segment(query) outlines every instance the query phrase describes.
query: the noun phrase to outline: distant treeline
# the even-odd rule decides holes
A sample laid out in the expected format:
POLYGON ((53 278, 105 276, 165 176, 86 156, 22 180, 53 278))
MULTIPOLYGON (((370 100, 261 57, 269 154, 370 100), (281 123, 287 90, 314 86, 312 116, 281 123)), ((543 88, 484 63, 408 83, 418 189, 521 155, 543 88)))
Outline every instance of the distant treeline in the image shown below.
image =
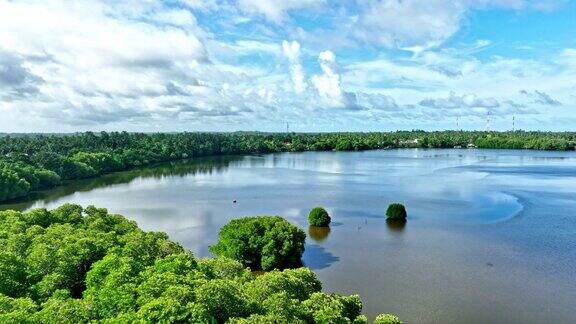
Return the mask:
POLYGON ((69 135, 46 135, 14 136, 8 135, 0 137, 0 201, 24 197, 32 191, 54 187, 63 181, 94 177, 107 173, 155 163, 206 156, 283 152, 312 151, 326 151, 330 150, 345 151, 408 147, 429 148, 463 148, 470 147, 507 149, 574 150, 576 143, 576 133, 514 132, 474 132, 452 131, 435 132, 413 131, 404 131, 389 133, 187 133, 166 133, 150 134, 119 132, 86 133, 69 135))

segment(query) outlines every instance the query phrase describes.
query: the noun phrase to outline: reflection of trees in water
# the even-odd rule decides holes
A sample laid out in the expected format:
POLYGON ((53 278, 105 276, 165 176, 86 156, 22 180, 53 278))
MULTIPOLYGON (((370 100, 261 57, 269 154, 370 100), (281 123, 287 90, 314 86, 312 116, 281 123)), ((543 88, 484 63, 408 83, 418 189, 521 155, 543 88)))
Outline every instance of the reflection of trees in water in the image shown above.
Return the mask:
POLYGON ((232 162, 238 162, 244 158, 240 156, 221 156, 215 157, 199 158, 162 163, 161 164, 108 174, 95 178, 71 181, 62 185, 49 190, 36 192, 29 195, 26 199, 10 204, 0 205, 0 210, 10 209, 21 210, 25 210, 33 206, 36 201, 41 200, 45 203, 50 203, 62 197, 70 195, 77 192, 85 192, 114 185, 128 183, 138 178, 146 179, 147 178, 159 179, 171 177, 182 177, 198 175, 210 175, 214 173, 220 173, 231 166, 232 162))
POLYGON ((330 227, 325 227, 309 226, 308 231, 309 237, 313 239, 314 241, 319 242, 326 240, 326 239, 330 233, 330 227))
POLYGON ((386 221, 388 230, 391 232, 395 232, 400 233, 398 232, 403 232, 407 222, 406 220, 399 220, 391 219, 387 219, 386 221))

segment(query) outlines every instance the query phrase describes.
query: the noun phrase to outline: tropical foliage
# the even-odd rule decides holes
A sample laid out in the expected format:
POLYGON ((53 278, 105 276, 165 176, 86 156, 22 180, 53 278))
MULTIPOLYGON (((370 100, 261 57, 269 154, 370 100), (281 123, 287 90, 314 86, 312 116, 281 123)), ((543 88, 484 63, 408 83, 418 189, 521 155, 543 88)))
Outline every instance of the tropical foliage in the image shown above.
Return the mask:
POLYGON ((0 201, 27 196, 31 191, 53 187, 62 181, 93 177, 109 172, 124 170, 139 166, 202 156, 208 156, 299 151, 333 150, 342 151, 408 147, 431 148, 444 148, 465 147, 553 150, 573 150, 576 144, 576 133, 508 132, 504 133, 448 131, 441 132, 406 131, 389 133, 323 133, 319 134, 297 133, 196 133, 150 134, 120 132, 108 133, 88 133, 68 135, 12 135, 0 136, 0 201))
POLYGON ((210 247, 210 251, 217 255, 233 259, 254 270, 267 270, 293 268, 301 265, 301 257, 304 251, 305 235, 303 231, 279 216, 259 216, 234 219, 220 229, 218 244, 210 247))
MULTIPOLYGON (((143 232, 132 222, 119 215, 110 214, 104 209, 67 204, 53 210, 37 209, 24 213, 13 211, 0 212, 0 281, 0 323, 288 323, 367 323, 366 318, 360 314, 362 303, 358 295, 345 296, 321 293, 321 284, 313 272, 305 268, 291 269, 282 271, 276 270, 256 276, 239 262, 228 258, 198 259, 178 244, 169 240, 165 233, 143 232)), ((262 218, 274 223, 281 222, 275 218, 262 218)))
POLYGON ((374 324, 402 324, 402 322, 397 316, 390 314, 381 314, 377 316, 374 322, 374 324))

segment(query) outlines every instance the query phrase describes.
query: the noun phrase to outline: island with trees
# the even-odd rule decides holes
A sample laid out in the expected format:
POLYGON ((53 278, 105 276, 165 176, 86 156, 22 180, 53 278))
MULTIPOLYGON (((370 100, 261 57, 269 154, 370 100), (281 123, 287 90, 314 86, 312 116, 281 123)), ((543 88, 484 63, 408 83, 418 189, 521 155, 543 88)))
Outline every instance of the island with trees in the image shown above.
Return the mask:
POLYGON ((309 224, 310 226, 321 227, 328 227, 331 222, 331 217, 330 217, 328 212, 322 207, 314 207, 310 212, 308 218, 309 224))

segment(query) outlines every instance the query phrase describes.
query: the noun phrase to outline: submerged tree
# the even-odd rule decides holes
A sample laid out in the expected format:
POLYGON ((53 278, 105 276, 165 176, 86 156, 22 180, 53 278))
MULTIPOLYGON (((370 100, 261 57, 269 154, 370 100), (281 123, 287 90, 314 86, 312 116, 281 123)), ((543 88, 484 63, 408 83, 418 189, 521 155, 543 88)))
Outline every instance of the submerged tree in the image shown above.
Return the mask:
POLYGON ((399 203, 393 203, 389 205, 387 209, 386 214, 388 220, 401 221, 405 221, 407 217, 407 213, 404 205, 403 205, 399 203))
POLYGON ((328 213, 324 208, 320 207, 314 207, 310 212, 308 217, 309 225, 313 226, 322 227, 326 227, 330 225, 331 219, 328 213))

